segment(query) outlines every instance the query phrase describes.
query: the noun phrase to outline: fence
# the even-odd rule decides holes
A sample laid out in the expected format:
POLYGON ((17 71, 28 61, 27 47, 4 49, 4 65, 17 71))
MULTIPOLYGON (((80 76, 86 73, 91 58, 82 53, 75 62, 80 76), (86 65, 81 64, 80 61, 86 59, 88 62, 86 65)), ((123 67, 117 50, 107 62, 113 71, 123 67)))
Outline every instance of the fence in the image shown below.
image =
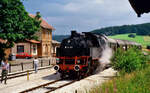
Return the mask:
MULTIPOLYGON (((9 71, 9 73, 19 71, 23 71, 29 69, 34 69, 34 62, 32 61, 30 62, 22 62, 18 64, 10 64, 9 71)), ((42 67, 46 66, 55 65, 56 63, 56 59, 54 58, 50 58, 48 59, 39 59, 38 67, 42 67)))

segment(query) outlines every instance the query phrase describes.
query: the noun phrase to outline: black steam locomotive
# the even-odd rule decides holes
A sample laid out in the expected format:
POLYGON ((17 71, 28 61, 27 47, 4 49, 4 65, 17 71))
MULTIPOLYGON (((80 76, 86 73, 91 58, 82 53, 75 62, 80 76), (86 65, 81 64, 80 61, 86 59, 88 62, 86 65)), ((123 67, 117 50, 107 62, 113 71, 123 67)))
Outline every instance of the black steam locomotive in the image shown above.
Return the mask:
POLYGON ((102 53, 106 48, 107 45, 115 51, 117 48, 121 47, 125 50, 126 50, 130 47, 135 46, 141 47, 140 44, 133 42, 122 40, 117 40, 111 39, 103 35, 99 35, 93 34, 89 32, 77 33, 76 31, 72 31, 70 37, 63 40, 59 49, 58 47, 57 49, 56 58, 57 56, 56 62, 56 66, 53 68, 56 70, 60 73, 61 78, 64 78, 68 76, 72 78, 76 78, 80 79, 87 76, 92 74, 97 68, 99 64, 98 60, 101 58, 102 54, 102 53))

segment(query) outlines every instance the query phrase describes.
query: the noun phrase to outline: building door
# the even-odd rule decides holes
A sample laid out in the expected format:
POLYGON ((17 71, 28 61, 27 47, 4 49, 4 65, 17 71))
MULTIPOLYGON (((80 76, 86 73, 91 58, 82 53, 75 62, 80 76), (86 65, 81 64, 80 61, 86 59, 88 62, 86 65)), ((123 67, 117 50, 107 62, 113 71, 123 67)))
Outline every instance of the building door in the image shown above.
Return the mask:
POLYGON ((34 44, 32 46, 32 55, 37 55, 37 46, 38 45, 34 44))

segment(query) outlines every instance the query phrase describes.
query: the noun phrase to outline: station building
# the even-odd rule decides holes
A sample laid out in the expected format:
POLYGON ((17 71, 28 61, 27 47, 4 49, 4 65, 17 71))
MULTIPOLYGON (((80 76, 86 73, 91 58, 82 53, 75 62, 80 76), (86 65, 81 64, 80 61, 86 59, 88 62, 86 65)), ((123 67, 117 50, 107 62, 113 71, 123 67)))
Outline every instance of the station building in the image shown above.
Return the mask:
MULTIPOLYGON (((52 49, 53 51, 52 44, 52 33, 55 29, 42 18, 38 19, 41 20, 41 25, 40 23, 41 28, 40 31, 38 31, 34 34, 38 37, 38 41, 34 40, 26 40, 23 42, 16 43, 14 47, 12 48, 11 49, 11 54, 16 54, 24 52, 29 54, 33 56, 34 58, 34 56, 41 57, 49 57, 53 56, 52 49)), ((35 16, 36 15, 29 14, 30 17, 34 18, 35 16)))

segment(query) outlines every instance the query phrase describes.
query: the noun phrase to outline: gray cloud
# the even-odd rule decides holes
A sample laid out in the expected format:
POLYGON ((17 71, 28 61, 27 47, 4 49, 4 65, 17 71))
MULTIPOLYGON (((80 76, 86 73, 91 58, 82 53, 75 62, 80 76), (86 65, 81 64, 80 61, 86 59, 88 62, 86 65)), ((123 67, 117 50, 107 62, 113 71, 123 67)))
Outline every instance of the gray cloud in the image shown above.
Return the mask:
POLYGON ((70 34, 70 30, 75 29, 79 31, 80 32, 90 31, 96 29, 109 26, 121 25, 128 24, 138 24, 148 22, 150 22, 150 14, 144 14, 141 18, 137 18, 136 14, 135 13, 131 7, 128 1, 129 0, 29 0, 24 2, 25 7, 29 13, 36 13, 34 12, 39 11, 41 12, 41 14, 47 22, 56 28, 56 31, 54 31, 54 34, 70 34))

